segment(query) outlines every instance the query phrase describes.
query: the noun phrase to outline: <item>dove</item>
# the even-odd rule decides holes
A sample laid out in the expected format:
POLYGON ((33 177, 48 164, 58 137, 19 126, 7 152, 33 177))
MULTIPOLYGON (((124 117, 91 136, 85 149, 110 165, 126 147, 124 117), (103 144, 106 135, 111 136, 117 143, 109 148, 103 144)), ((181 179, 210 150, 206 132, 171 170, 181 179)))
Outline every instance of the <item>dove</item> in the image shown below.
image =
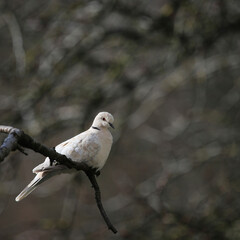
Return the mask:
MULTIPOLYGON (((91 127, 87 130, 61 143, 55 147, 56 152, 64 155, 69 158, 73 161, 78 162, 83 162, 96 171, 100 171, 103 167, 109 155, 113 141, 112 133, 109 130, 110 127, 114 129, 113 123, 114 119, 112 115, 106 111, 98 113, 93 122, 91 127)), ((52 164, 48 156, 43 163, 35 167, 32 172, 36 174, 35 178, 23 189, 23 190, 14 200, 18 202, 26 197, 42 183, 54 176, 63 173, 70 173, 76 171, 75 169, 70 169, 64 165, 58 164, 52 164)))

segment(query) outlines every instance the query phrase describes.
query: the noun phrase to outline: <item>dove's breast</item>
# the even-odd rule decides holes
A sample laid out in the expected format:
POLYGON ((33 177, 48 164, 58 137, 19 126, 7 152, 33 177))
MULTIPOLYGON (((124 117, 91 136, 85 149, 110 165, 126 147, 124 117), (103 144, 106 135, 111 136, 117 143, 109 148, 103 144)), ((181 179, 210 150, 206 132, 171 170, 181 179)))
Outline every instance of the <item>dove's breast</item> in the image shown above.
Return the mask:
POLYGON ((103 132, 99 133, 98 138, 100 146, 98 153, 96 155, 92 161, 92 166, 100 170, 104 165, 109 155, 111 148, 113 140, 112 137, 111 133, 108 130, 104 131, 100 130, 103 132))

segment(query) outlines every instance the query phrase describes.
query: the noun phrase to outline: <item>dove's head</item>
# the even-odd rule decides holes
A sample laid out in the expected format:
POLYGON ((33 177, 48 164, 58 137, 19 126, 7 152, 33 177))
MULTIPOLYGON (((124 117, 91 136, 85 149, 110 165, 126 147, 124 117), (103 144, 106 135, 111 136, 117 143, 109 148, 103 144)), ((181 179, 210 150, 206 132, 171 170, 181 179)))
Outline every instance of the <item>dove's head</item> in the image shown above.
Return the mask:
POLYGON ((93 126, 99 128, 107 128, 111 127, 114 128, 113 124, 114 120, 113 116, 110 113, 106 112, 100 112, 95 118, 93 122, 93 126))

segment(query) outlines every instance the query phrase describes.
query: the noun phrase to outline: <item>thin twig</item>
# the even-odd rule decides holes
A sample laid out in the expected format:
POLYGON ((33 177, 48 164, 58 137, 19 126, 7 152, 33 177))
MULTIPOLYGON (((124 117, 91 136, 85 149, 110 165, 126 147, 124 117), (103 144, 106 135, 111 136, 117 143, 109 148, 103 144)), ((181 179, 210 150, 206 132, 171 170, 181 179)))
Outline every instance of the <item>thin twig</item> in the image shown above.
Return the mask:
POLYGON ((90 170, 91 171, 84 171, 85 173, 88 177, 95 191, 95 196, 96 202, 100 212, 108 227, 115 235, 117 232, 116 228, 113 226, 106 213, 103 207, 101 199, 101 194, 99 186, 96 180, 94 172, 90 170))

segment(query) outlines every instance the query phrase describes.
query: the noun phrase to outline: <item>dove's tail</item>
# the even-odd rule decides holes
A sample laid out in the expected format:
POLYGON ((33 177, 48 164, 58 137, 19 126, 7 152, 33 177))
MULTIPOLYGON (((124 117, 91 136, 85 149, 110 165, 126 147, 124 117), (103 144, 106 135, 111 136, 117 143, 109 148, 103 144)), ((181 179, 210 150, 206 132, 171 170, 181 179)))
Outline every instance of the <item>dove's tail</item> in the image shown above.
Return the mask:
POLYGON ((23 190, 15 199, 16 202, 20 201, 26 197, 33 191, 37 188, 36 187, 51 177, 54 174, 47 172, 48 173, 44 172, 38 172, 34 179, 26 186, 23 190))
POLYGON ((42 167, 42 165, 40 169, 36 168, 32 171, 37 174, 36 175, 35 177, 23 190, 15 199, 16 202, 20 201, 26 197, 33 191, 37 188, 37 186, 44 182, 53 176, 54 176, 61 173, 67 172, 67 170, 69 170, 66 166, 62 165, 53 165, 55 166, 42 167))

